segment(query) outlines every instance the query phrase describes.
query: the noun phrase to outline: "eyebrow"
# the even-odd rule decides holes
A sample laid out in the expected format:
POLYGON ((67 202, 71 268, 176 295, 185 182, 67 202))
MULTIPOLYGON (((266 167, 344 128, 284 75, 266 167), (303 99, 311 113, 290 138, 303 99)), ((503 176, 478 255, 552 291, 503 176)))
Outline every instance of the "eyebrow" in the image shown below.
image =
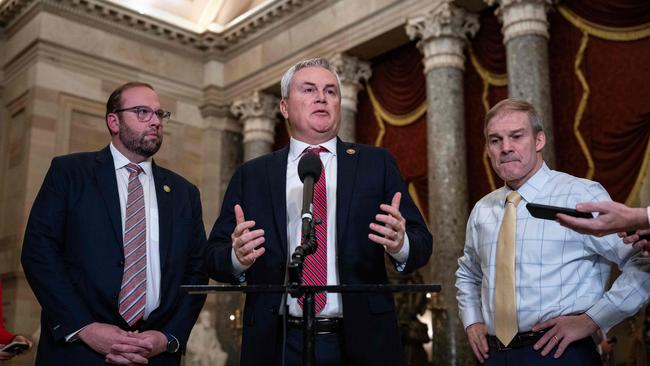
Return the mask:
MULTIPOLYGON (((305 82, 302 82, 301 86, 312 86, 317 87, 317 85, 315 83, 307 81, 303 81, 305 82)), ((329 88, 333 87, 336 88, 336 84, 327 84, 323 87, 325 88, 329 88)))

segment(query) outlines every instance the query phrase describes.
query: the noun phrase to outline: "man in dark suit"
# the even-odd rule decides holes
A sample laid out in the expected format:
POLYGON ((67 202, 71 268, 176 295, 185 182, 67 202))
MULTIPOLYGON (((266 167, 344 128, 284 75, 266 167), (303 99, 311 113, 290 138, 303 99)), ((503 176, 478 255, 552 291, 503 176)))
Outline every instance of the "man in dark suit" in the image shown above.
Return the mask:
MULTIPOLYGON (((209 273, 219 281, 240 283, 245 281, 250 285, 285 283, 287 262, 301 240, 302 185, 296 171, 299 160, 308 148, 318 154, 321 162, 321 177, 314 187, 314 214, 321 222, 316 225, 317 251, 305 260, 303 280, 305 284, 387 284, 385 257, 401 272, 410 272, 426 264, 432 252, 432 238, 400 175, 394 160, 386 150, 358 144, 345 143, 336 137, 340 123, 340 83, 334 70, 324 58, 299 62, 286 72, 281 82, 282 98, 280 110, 290 123, 292 138, 288 147, 245 163, 234 175, 226 192, 221 213, 209 237, 205 258, 209 273)), ((405 364, 392 295, 385 293, 341 294, 329 293, 322 297, 316 296, 316 361, 318 365, 396 365, 405 364)), ((302 300, 288 298, 287 332, 283 337, 282 294, 247 294, 243 318, 242 365, 301 364, 302 340, 302 300)))
POLYGON ((35 365, 102 365, 106 363, 125 364, 180 365, 180 354, 206 298, 185 294, 178 286, 185 284, 204 284, 208 280, 201 267, 205 238, 199 193, 196 187, 177 174, 156 165, 151 158, 159 149, 163 136, 163 123, 169 119, 170 113, 162 110, 158 96, 150 85, 142 83, 128 83, 114 91, 107 102, 106 121, 112 142, 101 151, 75 154, 54 158, 31 210, 22 251, 22 263, 27 279, 42 307, 41 334, 35 365))

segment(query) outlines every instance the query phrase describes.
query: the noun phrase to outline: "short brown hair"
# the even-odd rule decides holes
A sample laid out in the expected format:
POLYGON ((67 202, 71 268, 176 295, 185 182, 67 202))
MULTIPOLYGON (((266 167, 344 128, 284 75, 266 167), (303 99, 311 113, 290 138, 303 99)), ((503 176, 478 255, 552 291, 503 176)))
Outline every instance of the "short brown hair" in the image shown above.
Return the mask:
POLYGON ((122 93, 126 90, 138 87, 145 87, 155 91, 153 87, 150 84, 142 82, 129 82, 120 86, 111 93, 106 104, 106 113, 105 118, 109 114, 114 112, 122 108, 121 99, 122 93))
POLYGON ((543 129, 543 123, 541 118, 532 104, 524 100, 515 98, 508 98, 503 100, 502 100, 492 107, 486 114, 484 120, 484 136, 487 137, 487 125, 492 119, 502 114, 510 112, 523 112, 527 114, 529 122, 533 130, 534 135, 544 130, 543 129))

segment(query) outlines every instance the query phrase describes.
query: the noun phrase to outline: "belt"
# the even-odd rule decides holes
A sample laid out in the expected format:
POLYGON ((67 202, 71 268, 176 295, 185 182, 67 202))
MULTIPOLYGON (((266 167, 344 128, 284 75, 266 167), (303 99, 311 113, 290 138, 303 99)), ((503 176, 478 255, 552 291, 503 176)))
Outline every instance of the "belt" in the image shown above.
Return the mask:
MULTIPOLYGON (((333 334, 341 332, 343 327, 343 318, 315 318, 314 321, 315 334, 320 335, 333 334)), ((299 317, 295 317, 289 316, 287 319, 288 326, 302 329, 303 325, 303 318, 299 317)))
POLYGON ((538 341, 544 334, 544 331, 536 332, 529 331, 516 334, 508 346, 503 345, 496 336, 488 335, 488 343, 490 348, 499 351, 503 351, 511 349, 520 348, 532 345, 538 341))

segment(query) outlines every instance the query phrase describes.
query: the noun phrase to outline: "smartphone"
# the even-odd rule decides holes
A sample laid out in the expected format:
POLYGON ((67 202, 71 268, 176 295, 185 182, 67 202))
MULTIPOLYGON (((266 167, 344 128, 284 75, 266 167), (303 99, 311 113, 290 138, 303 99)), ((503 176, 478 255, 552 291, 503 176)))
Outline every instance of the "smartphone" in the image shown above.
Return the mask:
POLYGON ((544 205, 542 204, 528 203, 526 207, 533 217, 550 220, 556 220, 556 214, 560 213, 575 217, 584 218, 593 218, 592 213, 588 212, 581 212, 574 209, 564 207, 544 205))
POLYGON ((30 347, 27 343, 19 342, 11 342, 3 347, 0 351, 1 352, 5 352, 10 353, 17 354, 21 353, 25 351, 30 347))

